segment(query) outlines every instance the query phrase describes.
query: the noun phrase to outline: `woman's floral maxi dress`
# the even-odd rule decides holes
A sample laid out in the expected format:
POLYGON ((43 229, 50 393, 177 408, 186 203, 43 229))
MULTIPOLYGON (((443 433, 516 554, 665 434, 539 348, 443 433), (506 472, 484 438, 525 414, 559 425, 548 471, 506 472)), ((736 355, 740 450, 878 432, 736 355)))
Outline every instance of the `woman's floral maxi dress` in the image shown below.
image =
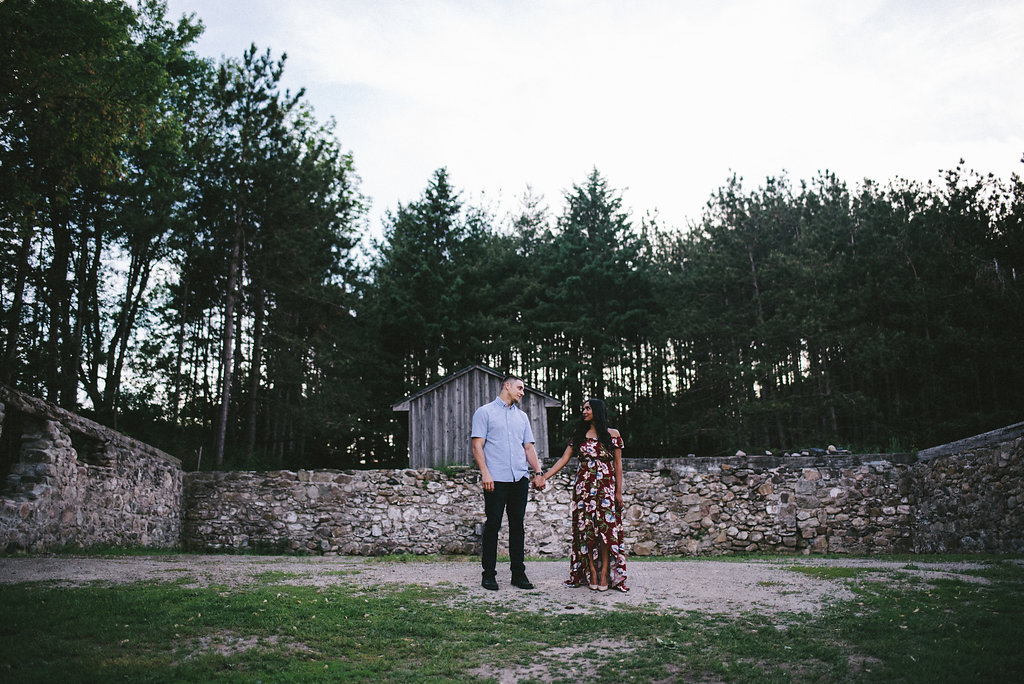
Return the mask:
MULTIPOLYGON (((579 463, 572 494, 572 548, 570 562, 570 577, 564 584, 574 587, 600 583, 598 577, 590 578, 587 556, 591 556, 595 568, 600 572, 600 551, 599 542, 609 548, 609 586, 627 592, 625 558, 622 542, 623 535, 620 512, 615 500, 614 452, 609 452, 596 438, 589 438, 576 450, 579 463)), ((621 449, 624 445, 621 437, 613 437, 613 447, 621 449)))

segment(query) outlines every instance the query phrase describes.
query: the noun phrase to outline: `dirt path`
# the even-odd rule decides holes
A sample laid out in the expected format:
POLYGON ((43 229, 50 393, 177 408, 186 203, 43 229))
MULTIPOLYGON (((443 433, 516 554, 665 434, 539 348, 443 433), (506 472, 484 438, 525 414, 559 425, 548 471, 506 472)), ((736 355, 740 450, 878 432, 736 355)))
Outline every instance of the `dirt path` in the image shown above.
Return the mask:
POLYGON ((822 579, 791 569, 795 566, 835 566, 863 568, 862 578, 893 582, 912 576, 928 581, 941 577, 954 577, 966 581, 985 581, 963 572, 984 567, 984 563, 910 563, 865 559, 830 559, 802 557, 752 561, 703 560, 661 561, 635 561, 628 564, 630 592, 595 592, 585 588, 568 588, 561 585, 567 570, 567 561, 529 561, 528 574, 537 589, 525 591, 509 586, 507 575, 499 574, 499 592, 482 590, 477 559, 416 562, 384 561, 360 557, 303 557, 199 555, 170 555, 108 558, 63 556, 0 558, 0 583, 41 582, 73 587, 89 583, 120 584, 145 581, 176 582, 200 586, 241 586, 259 581, 311 586, 397 584, 463 588, 465 599, 523 609, 548 612, 587 612, 615 606, 656 606, 666 609, 734 614, 752 610, 768 614, 792 612, 813 613, 831 601, 852 599, 853 595, 843 581, 822 579))

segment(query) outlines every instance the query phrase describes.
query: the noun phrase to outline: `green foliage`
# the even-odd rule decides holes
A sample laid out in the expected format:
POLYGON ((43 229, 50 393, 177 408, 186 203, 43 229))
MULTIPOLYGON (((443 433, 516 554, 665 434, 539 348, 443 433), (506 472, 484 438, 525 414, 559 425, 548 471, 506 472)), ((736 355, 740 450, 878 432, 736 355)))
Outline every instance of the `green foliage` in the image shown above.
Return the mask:
POLYGON ((401 467, 406 436, 389 405, 472 362, 515 372, 565 404, 548 431, 556 454, 585 397, 602 396, 626 439, 626 457, 794 450, 831 444, 895 451, 927 447, 1018 421, 1024 408, 1024 180, 984 177, 957 166, 936 183, 866 181, 854 189, 828 172, 794 184, 783 175, 751 190, 734 176, 713 194, 701 219, 683 230, 666 228, 653 215, 636 220, 596 168, 566 192, 556 213, 528 191, 519 214, 502 219, 466 202, 444 168, 433 173, 420 197, 389 212, 381 239, 362 254, 365 206, 351 154, 344 152, 332 126, 318 123, 303 94, 281 90, 285 61, 255 47, 215 65, 190 51, 202 27, 195 19, 168 22, 162 2, 5 0, 0 7, 0 380, 74 410, 87 408, 90 415, 180 456, 189 468, 401 467))
POLYGON ((543 387, 563 400, 574 415, 589 396, 605 398, 616 413, 631 406, 644 392, 637 378, 647 370, 639 359, 644 345, 650 338, 650 323, 658 312, 651 292, 648 245, 644 235, 636 231, 623 209, 620 196, 595 169, 583 185, 575 185, 566 195, 567 206, 555 231, 545 231, 530 259, 542 288, 524 315, 535 323, 535 337, 528 342, 540 351, 525 363, 540 366, 529 373, 544 378, 543 387))
POLYGON ((174 100, 194 58, 184 48, 197 37, 199 28, 185 20, 175 26, 164 20, 164 6, 147 2, 137 11, 120 2, 93 3, 82 0, 11 1, 0 4, 0 158, 0 233, 5 261, 0 280, 5 334, 0 362, 0 380, 17 384, 71 409, 77 406, 80 385, 100 412, 109 417, 116 409, 121 376, 139 319, 146 310, 149 279, 170 228, 169 208, 177 197, 176 169, 182 122, 174 100), (118 259, 128 267, 121 273, 109 263, 118 259))
MULTIPOLYGON (((348 381, 357 377, 345 350, 357 346, 352 293, 355 271, 350 254, 355 242, 352 225, 362 208, 350 156, 342 152, 329 129, 319 126, 300 96, 278 90, 285 63, 251 47, 240 60, 227 60, 212 79, 204 126, 191 143, 192 155, 206 157, 194 170, 194 193, 186 213, 193 226, 178 243, 179 282, 170 286, 163 320, 165 339, 176 341, 157 352, 165 355, 155 366, 169 390, 168 411, 173 422, 200 420, 217 431, 217 442, 227 442, 227 462, 248 467, 282 467, 286 458, 329 466, 350 439, 346 433, 361 405, 348 381), (211 358, 220 370, 220 386, 202 385, 209 376, 211 358), (218 334, 211 334, 211 320, 220 322, 218 334), (207 422, 216 410, 218 421, 207 422)), ((215 450, 208 463, 220 468, 223 456, 215 450)))
POLYGON ((463 464, 443 464, 436 467, 434 469, 448 477, 451 477, 465 473, 473 467, 463 464))
POLYGON ((699 229, 679 237, 666 254, 677 262, 660 291, 666 295, 665 335, 686 348, 675 440, 699 453, 727 453, 750 444, 785 450, 830 443, 936 444, 1012 421, 1016 404, 1011 387, 1021 381, 1013 363, 1010 339, 1020 335, 1021 293, 1011 257, 995 240, 1017 188, 957 170, 948 174, 945 186, 921 186, 897 180, 886 190, 868 182, 855 198, 835 176, 824 175, 794 192, 786 180, 770 179, 763 188, 746 193, 736 177, 716 194, 699 229), (962 405, 963 392, 971 392, 971 410, 962 405), (984 318, 1006 322, 998 330, 984 318))
POLYGON ((398 391, 393 400, 400 398, 401 394, 430 384, 472 358, 466 347, 474 343, 474 333, 464 316, 473 288, 480 284, 474 272, 476 266, 471 255, 482 247, 476 243, 483 237, 479 230, 479 218, 464 207, 445 170, 438 169, 419 201, 399 206, 388 218, 383 242, 378 245, 372 273, 373 283, 367 294, 367 303, 370 308, 386 365, 383 369, 398 391))

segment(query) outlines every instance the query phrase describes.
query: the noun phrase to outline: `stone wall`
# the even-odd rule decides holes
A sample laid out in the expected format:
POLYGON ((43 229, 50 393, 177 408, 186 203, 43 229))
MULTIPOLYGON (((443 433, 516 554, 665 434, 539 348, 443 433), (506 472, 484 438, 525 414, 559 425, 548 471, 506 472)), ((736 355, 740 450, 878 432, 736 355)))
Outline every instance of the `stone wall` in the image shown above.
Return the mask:
MULTIPOLYGON (((0 385, 0 437, 5 449, 16 443, 18 452, 0 494, 0 542, 7 550, 104 545, 239 550, 248 549, 331 554, 478 554, 483 521, 481 485, 476 469, 343 471, 207 472, 183 474, 178 459, 70 413, 0 385)), ((773 553, 1024 552, 1024 422, 991 433, 905 457, 832 455, 711 459, 626 460, 624 520, 627 550, 636 556, 715 555, 741 551, 773 553)), ((531 491, 527 514, 527 553, 538 556, 566 556, 569 551, 569 485, 576 466, 572 462, 541 492, 531 491)), ((501 545, 508 543, 503 525, 501 545)))
POLYGON ((183 541, 187 549, 256 549, 363 555, 395 553, 477 553, 481 519, 477 514, 483 502, 477 473, 470 472, 449 476, 432 469, 419 470, 224 472, 199 472, 186 475, 183 541))
MULTIPOLYGON (((1010 441, 910 464, 913 459, 886 460, 790 458, 680 459, 630 463, 645 469, 625 472, 624 540, 632 555, 716 555, 734 552, 855 553, 929 552, 946 550, 1024 552, 1024 522, 1019 511, 1024 463, 1019 435, 1010 441)), ((478 553, 483 519, 479 474, 473 469, 448 474, 429 470, 192 473, 187 476, 183 544, 191 549, 277 549, 301 552, 370 555, 392 553, 478 553)), ((531 491, 527 512, 527 554, 540 556, 568 555, 571 463, 541 492, 531 491)))
POLYGON ((908 496, 902 490, 907 466, 884 461, 838 467, 807 465, 800 459, 763 469, 750 464, 722 464, 718 468, 703 470, 685 463, 653 473, 630 473, 627 486, 634 488, 624 510, 626 534, 634 555, 719 554, 734 552, 826 552, 893 553, 913 550, 913 516, 908 496))
POLYGON ((1019 429, 999 438, 986 440, 977 438, 964 444, 956 444, 922 453, 920 462, 912 467, 908 481, 909 499, 915 503, 916 530, 914 551, 923 553, 1024 552, 1024 440, 1019 429))
POLYGON ((167 548, 180 545, 183 474, 180 462, 167 454, 76 415, 0 385, 0 419, 6 430, 18 425, 19 435, 5 435, 4 445, 17 445, 18 453, 0 493, 0 548, 9 550, 39 550, 66 545, 85 547, 98 545, 167 548))

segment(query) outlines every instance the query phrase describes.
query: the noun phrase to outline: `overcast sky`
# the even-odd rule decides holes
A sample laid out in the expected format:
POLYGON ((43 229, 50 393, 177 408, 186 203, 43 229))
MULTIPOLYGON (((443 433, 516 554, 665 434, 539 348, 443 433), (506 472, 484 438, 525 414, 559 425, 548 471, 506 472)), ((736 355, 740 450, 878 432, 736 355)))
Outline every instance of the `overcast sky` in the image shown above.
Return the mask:
POLYGON ((435 169, 444 166, 467 202, 491 205, 499 215, 516 208, 528 184, 544 197, 553 215, 561 214, 564 193, 596 167, 622 195, 634 218, 656 210, 663 224, 682 227, 699 219, 708 197, 735 172, 750 190, 785 172, 794 183, 828 169, 854 187, 865 177, 884 183, 896 177, 927 181, 964 159, 968 168, 1005 178, 1021 173, 1024 150, 1024 1, 847 0, 843 1, 527 0, 398 1, 378 0, 168 0, 170 18, 195 12, 207 28, 196 48, 200 55, 239 57, 250 44, 287 55, 286 86, 303 87, 320 120, 335 117, 341 146, 352 153, 364 192, 373 201, 372 230, 379 234, 383 212, 419 198, 435 169))

